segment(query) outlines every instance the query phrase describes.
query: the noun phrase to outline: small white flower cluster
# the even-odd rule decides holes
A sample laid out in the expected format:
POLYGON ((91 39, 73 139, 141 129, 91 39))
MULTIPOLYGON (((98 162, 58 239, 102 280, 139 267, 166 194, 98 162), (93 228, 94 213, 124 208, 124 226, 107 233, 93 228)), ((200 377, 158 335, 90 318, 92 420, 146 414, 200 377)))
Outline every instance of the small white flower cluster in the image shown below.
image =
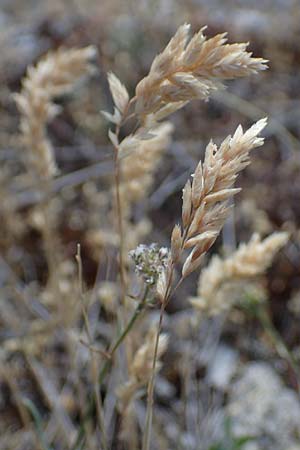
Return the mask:
POLYGON ((159 274, 166 268, 169 257, 169 249, 165 247, 159 247, 157 243, 153 243, 149 245, 140 244, 136 249, 130 251, 129 255, 133 260, 135 264, 135 270, 138 275, 142 276, 145 283, 151 286, 155 285, 157 281, 159 274))

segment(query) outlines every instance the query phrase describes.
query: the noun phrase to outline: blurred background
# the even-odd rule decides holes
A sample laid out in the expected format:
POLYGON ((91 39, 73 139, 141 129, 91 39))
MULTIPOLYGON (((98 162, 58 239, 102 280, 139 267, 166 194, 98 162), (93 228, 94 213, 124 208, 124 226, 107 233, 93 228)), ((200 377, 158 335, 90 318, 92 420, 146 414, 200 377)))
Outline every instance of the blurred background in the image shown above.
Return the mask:
MULTIPOLYGON (((74 258, 77 243, 81 242, 84 261, 84 279, 87 286, 92 287, 97 276, 104 279, 105 267, 101 267, 99 276, 99 260, 102 250, 100 237, 89 231, 100 226, 102 218, 97 213, 104 201, 103 194, 112 175, 111 154, 107 136, 107 123, 98 111, 113 109, 105 73, 111 70, 120 78, 132 95, 138 81, 147 74, 153 58, 164 47, 181 23, 190 22, 194 33, 207 24, 207 37, 227 30, 229 42, 248 42, 253 54, 269 60, 269 70, 252 77, 228 83, 228 88, 215 94, 207 104, 196 100, 170 118, 175 127, 172 143, 157 171, 151 192, 144 204, 135 206, 134 219, 146 214, 149 219, 146 241, 167 245, 172 227, 181 215, 181 189, 211 138, 218 144, 241 123, 245 128, 260 118, 269 116, 269 124, 265 132, 266 142, 264 148, 253 152, 252 163, 240 177, 239 184, 243 189, 236 200, 234 212, 212 252, 219 251, 226 254, 257 231, 263 238, 275 230, 287 230, 292 234, 289 243, 276 259, 265 280, 273 323, 287 345, 300 355, 300 117, 300 0, 108 0, 0 0, 0 225, 0 345, 15 334, 10 330, 18 328, 23 313, 17 303, 18 290, 26 289, 35 293, 36 284, 46 285, 47 271, 36 220, 32 213, 38 197, 24 168, 18 131, 19 117, 12 94, 19 91, 28 66, 34 64, 45 52, 62 47, 81 47, 92 44, 98 48, 97 71, 86 85, 79 85, 74 95, 58 99, 63 111, 49 124, 48 133, 54 148, 60 172, 52 187, 62 200, 54 204, 59 218, 57 228, 67 258, 74 258), (7 294, 7 284, 13 285, 16 292, 7 294)), ((44 394, 34 393, 34 374, 29 375, 21 357, 3 346, 0 355, 15 375, 17 386, 7 387, 7 372, 0 374, 0 435, 23 429, 9 391, 25 392, 38 403, 45 403, 44 394)), ((286 385, 293 390, 296 382, 283 365, 258 342, 256 325, 251 320, 245 324, 237 315, 223 330, 229 361, 234 364, 232 348, 240 349, 240 361, 263 359, 273 361, 286 385)), ((175 315, 184 309, 183 299, 195 294, 197 278, 195 274, 179 291, 169 308, 169 313, 175 315)), ((53 359, 63 372, 64 360, 58 347, 53 359)), ((176 384, 177 369, 170 369, 167 378, 176 384)), ((24 447, 3 442, 0 450, 24 447)))
MULTIPOLYGON (((132 95, 137 83, 147 72, 154 57, 183 22, 191 22, 193 32, 206 25, 208 37, 227 30, 229 42, 250 42, 249 48, 254 54, 269 59, 269 70, 256 76, 231 82, 226 90, 218 93, 207 103, 196 101, 172 117, 175 128, 172 145, 160 166, 153 191, 148 199, 146 207, 151 219, 160 223, 160 236, 154 235, 152 240, 162 242, 167 241, 172 226, 180 215, 182 187, 211 138, 218 142, 234 130, 240 122, 245 128, 261 117, 269 116, 266 144, 263 151, 256 151, 252 164, 242 176, 241 185, 244 189, 238 197, 234 219, 225 228, 223 239, 224 246, 233 247, 239 241, 248 239, 254 230, 263 235, 283 227, 293 233, 293 241, 273 293, 281 304, 299 286, 298 271, 300 259, 298 236, 300 216, 299 189, 299 140, 300 114, 299 91, 300 77, 298 68, 299 60, 300 9, 298 1, 287 0, 241 1, 192 1, 182 2, 173 0, 133 1, 33 1, 1 0, 0 19, 1 68, 0 73, 1 125, 0 142, 3 185, 9 180, 10 190, 16 192, 18 209, 34 204, 34 197, 26 188, 26 177, 22 171, 18 132, 19 117, 11 94, 20 91, 22 78, 28 66, 34 63, 48 50, 60 47, 80 47, 92 44, 98 48, 97 73, 89 83, 88 88, 79 86, 75 96, 57 101, 63 105, 62 113, 49 124, 49 135, 53 143, 61 174, 75 174, 57 181, 56 188, 65 195, 71 195, 66 189, 94 179, 101 185, 101 178, 112 169, 106 164, 110 157, 107 135, 107 123, 98 111, 111 109, 112 105, 105 74, 111 70, 119 77, 132 95), (74 173, 83 167, 88 170, 74 173)), ((84 231, 86 218, 82 203, 73 216, 60 218, 63 235, 73 254, 75 242, 84 231)), ((92 282, 95 269, 92 259, 88 262, 92 250, 87 248, 86 272, 92 282)))

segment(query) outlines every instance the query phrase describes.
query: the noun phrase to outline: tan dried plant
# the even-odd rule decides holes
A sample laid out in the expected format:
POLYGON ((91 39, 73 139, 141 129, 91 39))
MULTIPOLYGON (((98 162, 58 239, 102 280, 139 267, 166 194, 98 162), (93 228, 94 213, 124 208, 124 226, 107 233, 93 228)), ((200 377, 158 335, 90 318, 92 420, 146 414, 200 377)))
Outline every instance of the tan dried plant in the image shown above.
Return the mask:
MULTIPOLYGON (((114 147, 115 163, 116 208, 118 220, 118 227, 120 238, 120 273, 123 291, 125 289, 124 248, 124 240, 123 211, 120 186, 122 177, 122 167, 120 159, 126 148, 126 153, 135 152, 138 147, 142 147, 144 141, 148 141, 149 147, 155 135, 155 129, 158 121, 166 117, 192 100, 197 98, 207 100, 211 92, 222 87, 225 80, 237 78, 253 74, 266 69, 266 60, 259 58, 253 58, 251 53, 246 51, 247 44, 226 44, 225 34, 221 34, 207 40, 203 33, 204 27, 189 40, 190 25, 184 24, 178 30, 167 46, 154 60, 151 66, 149 74, 138 83, 135 94, 131 99, 126 88, 114 74, 110 73, 107 78, 114 102, 114 110, 113 114, 103 111, 104 116, 115 125, 115 131, 109 130, 109 137, 114 147), (120 129, 130 117, 135 117, 137 124, 134 132, 120 141, 120 129)), ((178 227, 174 232, 173 239, 176 243, 173 249, 177 246, 182 246, 180 233, 178 227)), ((220 218, 226 214, 221 207, 216 215, 220 218)))
POLYGON ((53 102, 56 97, 70 92, 81 78, 93 72, 94 68, 90 61, 96 54, 96 50, 92 45, 81 49, 65 49, 61 48, 47 53, 37 64, 28 68, 26 76, 22 82, 22 91, 14 97, 21 115, 20 130, 22 143, 26 149, 25 162, 33 182, 38 184, 43 194, 43 202, 37 206, 34 215, 42 234, 48 266, 49 276, 48 280, 50 289, 59 292, 55 274, 61 261, 58 236, 55 230, 57 226, 57 215, 55 211, 58 202, 51 198, 51 190, 50 181, 58 173, 53 146, 47 135, 47 124, 61 109, 53 102))
POLYGON ((216 240, 231 209, 227 202, 241 190, 233 187, 239 172, 250 163, 249 154, 251 150, 263 145, 264 139, 258 136, 266 124, 266 119, 261 119, 244 133, 240 125, 233 136, 228 136, 218 148, 211 140, 206 149, 204 162, 199 162, 194 173, 192 182, 188 180, 183 191, 182 220, 182 227, 176 225, 173 230, 171 240, 171 257, 168 269, 161 275, 158 285, 158 292, 161 299, 165 299, 169 297, 174 265, 178 262, 184 250, 192 249, 185 261, 182 270, 182 280, 198 268, 204 255, 216 240))
MULTIPOLYGON (((115 106, 113 114, 103 112, 106 118, 116 125, 115 131, 109 130, 109 137, 115 149, 116 168, 115 172, 118 219, 121 238, 120 252, 121 266, 124 259, 124 232, 122 222, 122 212, 120 186, 121 181, 119 157, 125 153, 135 152, 137 148, 141 148, 145 140, 149 147, 155 133, 154 129, 157 121, 165 117, 195 98, 207 100, 212 91, 222 87, 225 80, 246 76, 267 69, 266 60, 259 58, 253 58, 251 53, 245 51, 248 44, 226 44, 225 34, 221 34, 207 40, 202 29, 189 40, 190 25, 185 24, 180 27, 165 49, 154 59, 149 74, 137 84, 135 96, 131 100, 125 87, 114 74, 109 73, 108 80, 115 106), (130 116, 135 116, 139 125, 136 132, 119 142, 120 128, 130 116)), ((240 126, 234 136, 225 140, 219 151, 212 142, 206 149, 206 158, 203 168, 201 162, 197 167, 193 183, 188 182, 184 191, 183 218, 183 234, 177 226, 173 231, 172 239, 173 263, 177 261, 183 248, 195 247, 183 268, 183 278, 199 266, 200 257, 214 242, 227 215, 228 209, 224 205, 225 201, 238 191, 231 190, 237 174, 248 164, 248 153, 253 148, 263 144, 263 140, 256 137, 267 122, 262 120, 244 134, 240 126)), ((165 274, 165 279, 160 279, 159 290, 160 297, 164 297, 170 281, 170 274, 165 274)))
POLYGON ((155 57, 148 75, 140 81, 136 88, 136 101, 135 110, 139 117, 142 124, 146 124, 149 118, 155 121, 160 120, 183 106, 192 99, 198 99, 207 100, 212 91, 223 87, 223 81, 251 75, 266 69, 266 60, 252 57, 252 53, 246 51, 248 43, 227 44, 226 33, 219 34, 208 40, 204 34, 205 26, 190 39, 190 24, 183 24, 177 31, 164 50, 155 57))
POLYGON ((166 269, 161 272, 157 284, 157 292, 161 302, 160 317, 153 363, 152 374, 149 382, 147 416, 143 444, 143 450, 149 450, 152 421, 152 413, 156 360, 156 354, 159 344, 159 337, 161 333, 164 311, 170 298, 181 282, 190 274, 198 268, 205 254, 213 244, 219 234, 230 211, 229 200, 241 189, 233 187, 238 174, 242 170, 250 163, 249 154, 252 149, 263 145, 264 139, 258 136, 266 124, 266 119, 261 119, 245 132, 240 125, 233 136, 228 136, 222 143, 219 148, 211 141, 206 148, 204 163, 200 161, 195 170, 192 183, 188 180, 183 191, 182 220, 182 227, 176 224, 172 231, 171 242, 171 255, 166 269), (180 280, 173 289, 173 277, 175 265, 179 262, 184 251, 191 248, 192 250, 183 265, 180 280))
POLYGON ((35 67, 29 67, 25 78, 22 83, 22 90, 20 94, 15 94, 15 99, 21 115, 20 131, 23 144, 27 148, 26 161, 28 169, 33 175, 43 179, 50 179, 57 174, 57 168, 53 148, 51 143, 47 136, 46 127, 47 123, 59 112, 59 107, 52 102, 54 98, 71 91, 75 83, 84 76, 92 72, 93 67, 90 61, 96 54, 96 50, 94 46, 90 46, 80 49, 60 49, 47 53, 38 63, 35 67))
POLYGON ((249 242, 241 244, 237 250, 229 257, 222 259, 217 255, 212 258, 208 266, 201 272, 198 283, 197 296, 190 299, 193 306, 204 314, 209 315, 213 315, 229 309, 232 305, 236 297, 234 293, 236 285, 240 288, 239 293, 240 300, 246 283, 254 284, 258 276, 262 275, 268 268, 271 264, 277 252, 287 243, 289 236, 287 232, 275 232, 263 240, 255 233, 249 242))
MULTIPOLYGON (((205 37, 202 29, 189 40, 189 24, 180 27, 165 49, 154 59, 148 75, 138 83, 134 96, 130 98, 126 88, 113 73, 107 76, 114 103, 114 113, 102 112, 113 125, 108 134, 113 147, 114 167, 115 199, 119 250, 120 293, 123 308, 119 308, 121 333, 112 343, 98 375, 94 380, 96 404, 100 431, 105 431, 99 396, 101 385, 113 361, 114 354, 130 332, 135 322, 147 304, 150 288, 146 285, 143 294, 129 321, 126 307, 126 298, 128 281, 126 271, 127 225, 130 221, 130 207, 133 202, 142 198, 146 195, 153 179, 153 173, 164 150, 169 144, 172 125, 160 121, 192 100, 197 99, 207 100, 213 90, 222 88, 225 80, 246 76, 266 69, 266 61, 260 58, 253 58, 251 53, 246 51, 247 44, 226 44, 225 33, 209 39, 205 37), (120 132, 123 125, 132 123, 132 132, 121 140, 120 132)), ((249 164, 249 154, 252 149, 263 145, 263 140, 259 135, 267 122, 263 118, 244 133, 241 126, 218 147, 212 142, 207 146, 204 163, 198 163, 192 182, 188 180, 183 193, 182 227, 176 225, 172 232, 170 257, 159 277, 157 289, 161 303, 160 319, 157 331, 151 331, 144 344, 131 359, 132 351, 128 351, 129 381, 118 390, 121 411, 129 413, 132 402, 140 388, 148 384, 148 400, 146 425, 143 437, 143 450, 149 450, 153 408, 153 398, 155 375, 159 366, 158 361, 166 346, 166 337, 161 332, 164 309, 174 290, 173 283, 174 269, 186 250, 192 250, 183 265, 180 282, 199 267, 202 257, 214 243, 230 210, 227 202, 240 190, 233 187, 237 174, 249 164)), ((91 70, 89 60, 94 54, 93 46, 78 50, 62 50, 49 54, 34 68, 29 69, 21 94, 15 98, 22 114, 21 129, 23 140, 28 150, 27 164, 34 175, 48 179, 52 178, 57 171, 52 147, 46 135, 46 122, 57 113, 57 108, 52 102, 54 97, 70 90, 74 82, 91 70)), ((84 440, 86 419, 93 413, 93 402, 90 403, 73 447, 78 448, 84 440)), ((53 261, 53 268, 57 267, 57 262, 53 261)), ((51 251, 49 237, 48 246, 51 251)))
POLYGON ((110 90, 114 101, 114 114, 102 110, 105 117, 116 126, 115 132, 109 130, 109 137, 115 148, 129 144, 135 147, 142 141, 151 138, 151 134, 146 132, 150 129, 155 134, 152 128, 156 126, 156 122, 161 120, 185 105, 192 100, 197 99, 207 100, 213 91, 224 87, 224 81, 251 75, 267 68, 267 60, 252 57, 252 53, 245 51, 249 43, 227 44, 226 32, 207 39, 203 32, 206 28, 205 26, 190 39, 190 24, 183 24, 177 31, 164 50, 156 56, 152 64, 148 75, 139 82, 136 87, 135 96, 130 99, 127 89, 113 73, 109 73, 108 78, 110 90), (138 125, 134 133, 125 138, 124 142, 119 142, 119 132, 122 125, 127 121, 129 117, 135 117, 138 125))
MULTIPOLYGON (((234 135, 225 139, 219 148, 212 142, 207 146, 204 163, 199 162, 194 174, 192 183, 188 180, 183 192, 182 227, 176 225, 173 230, 171 240, 171 254, 167 267, 160 275, 157 285, 157 290, 161 303, 160 318, 157 332, 151 377, 149 383, 147 413, 142 450, 149 450, 152 424, 155 372, 157 353, 165 308, 172 294, 182 280, 199 267, 203 256, 215 241, 229 213, 228 201, 238 192, 233 186, 239 172, 249 164, 249 154, 251 150, 263 144, 263 139, 258 136, 266 124, 266 119, 262 119, 244 133, 242 127, 238 127, 234 135), (192 249, 183 266, 179 283, 173 288, 174 267, 179 261, 185 249, 192 249)), ((149 74, 136 86, 135 111, 142 129, 151 130, 151 126, 195 98, 207 100, 212 91, 223 87, 224 80, 246 76, 266 69, 266 60, 259 58, 253 58, 251 53, 246 52, 247 44, 226 44, 225 33, 207 40, 202 29, 189 40, 189 24, 180 27, 163 52, 154 59, 149 74)))

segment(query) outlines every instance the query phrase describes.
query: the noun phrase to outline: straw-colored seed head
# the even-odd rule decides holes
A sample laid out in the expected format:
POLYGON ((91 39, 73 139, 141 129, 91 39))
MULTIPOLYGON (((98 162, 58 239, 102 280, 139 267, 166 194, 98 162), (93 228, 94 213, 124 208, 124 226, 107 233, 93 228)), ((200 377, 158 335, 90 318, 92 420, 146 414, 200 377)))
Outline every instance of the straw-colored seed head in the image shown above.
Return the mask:
POLYGON ((199 163, 194 174, 192 185, 189 180, 184 189, 182 210, 183 232, 184 240, 181 248, 192 249, 184 264, 181 276, 186 277, 198 267, 204 254, 214 243, 230 211, 227 201, 241 190, 233 187, 235 181, 239 172, 249 164, 249 154, 252 149, 261 146, 265 140, 257 136, 266 125, 266 119, 262 119, 244 133, 240 125, 233 136, 227 137, 219 147, 210 142, 206 149, 204 163, 199 163))
POLYGON ((212 258, 207 268, 202 271, 199 278, 197 296, 190 300, 194 307, 209 314, 215 314, 225 309, 229 309, 233 301, 237 296, 232 294, 238 286, 240 299, 242 297, 241 293, 245 290, 246 285, 251 285, 257 276, 262 275, 271 264, 276 254, 288 241, 288 233, 284 232, 275 232, 267 238, 262 241, 256 233, 247 244, 241 244, 234 254, 226 259, 221 259, 218 255, 212 258))
POLYGON ((27 156, 26 161, 29 169, 33 174, 46 179, 52 178, 57 172, 53 148, 46 134, 46 128, 47 122, 53 118, 59 111, 58 107, 52 103, 53 98, 70 91, 78 80, 93 71, 93 67, 90 63, 90 59, 94 57, 96 53, 95 47, 91 46, 81 49, 60 49, 49 53, 41 59, 35 67, 30 67, 24 80, 23 80, 21 93, 14 96, 21 115, 20 131, 23 143, 27 150, 27 156))
POLYGON ((184 23, 178 30, 165 49, 154 59, 148 75, 140 81, 136 88, 136 111, 144 123, 146 116, 152 114, 154 120, 160 120, 161 116, 170 113, 183 106, 191 100, 196 98, 206 100, 212 91, 223 87, 223 81, 246 76, 266 69, 266 60, 252 57, 252 53, 246 51, 247 44, 227 44, 226 33, 217 35, 208 40, 203 33, 204 27, 190 39, 189 35, 190 25, 184 23), (169 108, 168 112, 165 108, 169 108))

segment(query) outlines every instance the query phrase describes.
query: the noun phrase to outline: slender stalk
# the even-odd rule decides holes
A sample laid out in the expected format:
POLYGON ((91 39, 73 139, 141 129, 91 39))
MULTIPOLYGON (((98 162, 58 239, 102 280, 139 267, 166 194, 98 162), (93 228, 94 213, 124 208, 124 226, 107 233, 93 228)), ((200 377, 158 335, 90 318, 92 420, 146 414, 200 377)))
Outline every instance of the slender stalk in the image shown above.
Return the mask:
POLYGON ((107 438, 106 434, 102 403, 100 392, 98 388, 97 371, 98 371, 94 353, 92 350, 93 340, 89 322, 88 314, 85 306, 85 302, 83 290, 82 262, 81 255, 81 251, 80 244, 77 244, 77 250, 76 259, 78 266, 78 275, 79 293, 86 332, 88 339, 88 346, 90 355, 91 367, 91 374, 93 383, 94 393, 96 408, 97 417, 100 431, 101 431, 101 440, 104 450, 108 450, 107 442, 107 438))
POLYGON ((53 218, 51 215, 51 196, 52 198, 50 180, 45 180, 41 185, 42 191, 43 189, 44 199, 41 205, 44 223, 43 225, 42 232, 43 241, 48 267, 48 279, 53 282, 57 268, 58 260, 58 256, 57 248, 59 244, 58 242, 58 238, 54 231, 53 226, 53 218))
MULTIPOLYGON (((124 220, 122 202, 120 189, 121 179, 121 167, 120 158, 119 137, 121 128, 128 116, 128 112, 134 98, 127 105, 123 113, 120 123, 116 126, 115 133, 117 141, 117 145, 114 145, 114 180, 116 200, 116 213, 118 226, 119 242, 119 270, 121 289, 120 304, 121 302, 121 312, 119 316, 120 328, 122 328, 127 319, 125 301, 127 286, 125 260, 125 239, 124 220)), ((128 350, 126 346, 125 352, 128 357, 128 350)))
MULTIPOLYGON (((155 382, 156 367, 158 352, 159 342, 159 338, 162 330, 163 318, 164 312, 170 297, 173 275, 174 269, 174 265, 172 261, 169 263, 171 264, 169 274, 165 296, 161 303, 160 313, 159 320, 156 337, 155 344, 151 374, 148 386, 147 397, 147 407, 145 428, 143 438, 142 450, 150 450, 150 443, 152 427, 153 415, 154 390, 155 382)), ((176 288, 175 288, 172 293, 173 294, 176 288)))
MULTIPOLYGON (((132 315, 128 323, 114 343, 108 353, 109 357, 105 362, 102 367, 98 376, 98 390, 100 393, 101 386, 103 382, 105 377, 111 366, 113 356, 128 334, 144 309, 146 304, 149 291, 149 286, 146 286, 143 296, 132 315)), ((92 397, 89 402, 87 410, 81 423, 78 432, 76 439, 70 450, 78 450, 82 448, 82 444, 85 437, 85 425, 92 416, 95 408, 94 397, 92 397)))
POLYGON ((149 291, 148 285, 143 298, 136 308, 132 316, 127 325, 122 332, 113 345, 111 349, 108 353, 109 357, 104 364, 100 372, 99 377, 99 385, 101 386, 105 376, 111 365, 112 358, 114 354, 128 334, 142 311, 143 311, 147 297, 148 289, 149 291))
POLYGON ((121 285, 121 296, 122 304, 124 305, 125 296, 126 288, 126 279, 124 257, 124 235, 123 218, 122 205, 120 191, 120 171, 119 150, 116 146, 114 149, 114 176, 116 196, 116 208, 118 224, 119 240, 119 269, 121 285))
POLYGON ((165 309, 165 301, 161 306, 160 310, 160 314, 158 327, 156 336, 152 367, 151 376, 148 386, 147 399, 147 406, 146 421, 144 433, 143 438, 143 443, 142 450, 150 450, 150 442, 152 425, 153 413, 154 392, 155 380, 156 366, 158 351, 159 342, 159 338, 161 333, 163 320, 163 316, 165 309))
MULTIPOLYGON (((165 309, 170 299, 174 294, 178 287, 180 286, 184 279, 183 275, 178 282, 172 290, 172 285, 175 263, 171 258, 168 274, 167 284, 164 298, 161 301, 160 315, 156 337, 152 368, 151 375, 148 386, 147 399, 147 408, 146 417, 145 428, 143 436, 143 441, 142 450, 150 450, 150 443, 152 427, 153 413, 154 391, 155 381, 156 367, 159 343, 159 338, 161 333, 163 321, 163 317, 165 309)), ((181 246, 181 254, 184 249, 184 245, 187 239, 189 227, 190 225, 184 230, 181 246)))
MULTIPOLYGON (((118 224, 119 242, 119 269, 121 285, 122 290, 121 297, 122 305, 126 304, 125 303, 126 283, 126 274, 124 252, 125 244, 125 236, 123 222, 123 213, 121 197, 120 191, 121 175, 120 159, 119 150, 119 146, 115 144, 114 149, 114 178, 116 197, 116 211, 118 224)), ((134 103, 136 99, 134 96, 128 103, 123 113, 122 119, 118 125, 116 126, 115 133, 118 143, 119 141, 119 137, 121 128, 126 122, 129 118, 134 116, 136 114, 128 114, 133 103, 134 103)))

